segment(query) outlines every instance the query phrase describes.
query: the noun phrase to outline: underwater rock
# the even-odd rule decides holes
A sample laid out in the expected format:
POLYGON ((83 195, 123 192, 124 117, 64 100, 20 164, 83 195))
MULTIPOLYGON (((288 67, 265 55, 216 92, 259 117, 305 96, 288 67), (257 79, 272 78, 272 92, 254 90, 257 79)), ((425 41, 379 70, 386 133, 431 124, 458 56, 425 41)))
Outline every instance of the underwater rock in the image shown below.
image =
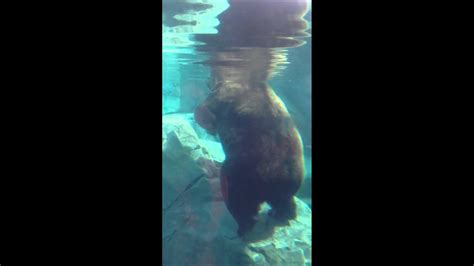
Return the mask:
MULTIPOLYGON (((179 138, 185 138, 184 142, 186 142, 191 147, 195 147, 199 145, 207 149, 212 156, 218 161, 221 162, 225 159, 225 155, 223 151, 222 146, 216 137, 208 134, 203 128, 198 125, 194 119, 194 113, 174 113, 174 114, 163 115, 163 124, 162 133, 164 137, 163 141, 167 140, 167 134, 179 128, 178 132, 180 134, 179 138)), ((165 147, 163 145, 163 150, 165 147)))
MULTIPOLYGON (((201 178, 219 178, 219 162, 223 161, 222 157, 223 153, 220 143, 210 143, 200 140, 191 125, 186 115, 176 114, 163 116, 162 134, 163 136, 162 142, 163 164, 163 208, 170 208, 176 201, 179 196, 201 178)), ((207 197, 211 197, 210 190, 207 197)), ((213 186, 220 186, 220 184, 216 184, 213 186)))
POLYGON ((180 121, 180 123, 189 123, 194 130, 196 134, 200 140, 207 140, 211 141, 218 142, 218 138, 214 136, 207 133, 206 130, 197 124, 194 118, 194 113, 184 113, 172 112, 172 114, 167 114, 162 116, 164 120, 166 116, 166 121, 163 120, 163 123, 175 123, 172 121, 180 121))
POLYGON ((306 203, 295 197, 295 201, 297 205, 297 218, 289 222, 289 226, 281 227, 276 227, 267 213, 270 208, 266 203, 262 204, 258 222, 253 230, 242 239, 236 237, 237 224, 228 211, 222 197, 218 175, 218 162, 222 162, 226 157, 219 142, 200 139, 193 128, 187 115, 174 114, 163 116, 163 198, 162 212, 163 216, 162 238, 163 254, 163 265, 307 265, 311 263, 311 210, 306 203))
POLYGON ((270 207, 266 204, 262 204, 259 220, 254 230, 246 236, 245 242, 239 238, 235 238, 237 225, 228 212, 223 201, 206 199, 199 194, 205 191, 206 181, 202 180, 193 190, 188 192, 186 198, 182 199, 182 206, 163 213, 163 265, 311 265, 311 210, 305 203, 296 198, 297 210, 298 215, 296 220, 290 221, 290 226, 282 227, 277 227, 272 230, 268 230, 268 219, 267 212, 270 207), (273 235, 267 236, 268 231, 272 231, 273 235))
POLYGON ((200 141, 202 145, 205 149, 205 152, 208 152, 213 160, 219 162, 223 162, 225 159, 225 154, 222 147, 221 143, 215 141, 205 140, 201 139, 200 141))
POLYGON ((290 221, 290 225, 286 227, 275 227, 272 231, 268 224, 271 219, 266 214, 270 209, 269 204, 263 203, 259 215, 259 221, 252 233, 244 237, 251 241, 246 247, 245 252, 254 262, 262 261, 263 263, 257 265, 302 265, 311 264, 311 210, 306 204, 295 196, 295 200, 297 207, 297 218, 290 221), (273 232, 272 238, 262 239, 258 239, 269 233, 265 231, 273 232))
POLYGON ((163 177, 163 183, 162 187, 163 193, 163 205, 165 209, 173 204, 181 193, 197 178, 205 175, 204 171, 196 162, 201 158, 205 158, 209 157, 202 152, 198 137, 188 121, 180 116, 172 115, 163 116, 162 131, 163 177))
POLYGON ((187 119, 180 115, 171 115, 163 116, 162 129, 162 137, 163 135, 162 145, 163 155, 173 159, 177 159, 188 155, 195 160, 204 156, 201 147, 199 139, 195 131, 187 119))
POLYGON ((194 160, 202 157, 219 162, 223 162, 226 157, 221 144, 213 137, 206 137, 207 133, 199 132, 196 129, 204 130, 195 123, 193 114, 185 114, 172 114, 163 116, 162 137, 163 135, 162 146, 163 154, 170 158, 174 158, 176 159, 189 154, 194 160))

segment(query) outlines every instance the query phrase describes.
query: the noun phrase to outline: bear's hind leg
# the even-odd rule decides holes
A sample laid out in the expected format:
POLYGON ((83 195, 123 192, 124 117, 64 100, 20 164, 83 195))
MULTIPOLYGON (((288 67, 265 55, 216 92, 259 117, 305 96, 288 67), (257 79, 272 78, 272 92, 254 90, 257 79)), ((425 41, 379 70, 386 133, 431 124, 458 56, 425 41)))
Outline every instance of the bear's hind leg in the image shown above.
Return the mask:
POLYGON ((288 197, 277 197, 270 199, 267 201, 272 208, 269 213, 270 216, 276 220, 279 224, 284 225, 289 225, 289 220, 292 220, 296 218, 296 204, 292 195, 288 197))
POLYGON ((227 207, 229 211, 237 223, 238 225, 238 230, 237 232, 238 236, 242 236, 248 232, 252 230, 257 221, 257 217, 262 201, 252 196, 247 193, 240 191, 234 191, 229 188, 228 199, 226 202, 227 207))

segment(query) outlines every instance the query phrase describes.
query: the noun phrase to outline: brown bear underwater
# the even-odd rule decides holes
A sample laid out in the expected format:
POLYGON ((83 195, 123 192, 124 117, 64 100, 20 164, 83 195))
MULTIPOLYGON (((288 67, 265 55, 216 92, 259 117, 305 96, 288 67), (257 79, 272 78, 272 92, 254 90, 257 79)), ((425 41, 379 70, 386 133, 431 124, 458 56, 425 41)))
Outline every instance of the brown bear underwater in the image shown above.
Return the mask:
POLYGON ((208 97, 195 111, 195 118, 199 125, 212 134, 217 134, 222 144, 226 157, 221 169, 221 188, 227 208, 238 224, 238 235, 242 236, 251 230, 257 222, 257 216, 261 203, 266 202, 273 208, 268 214, 282 225, 288 224, 288 221, 296 217, 296 205, 293 198, 300 187, 304 176, 304 171, 302 143, 299 133, 294 125, 284 104, 267 84, 263 82, 250 85, 237 82, 219 82, 214 88, 208 97))

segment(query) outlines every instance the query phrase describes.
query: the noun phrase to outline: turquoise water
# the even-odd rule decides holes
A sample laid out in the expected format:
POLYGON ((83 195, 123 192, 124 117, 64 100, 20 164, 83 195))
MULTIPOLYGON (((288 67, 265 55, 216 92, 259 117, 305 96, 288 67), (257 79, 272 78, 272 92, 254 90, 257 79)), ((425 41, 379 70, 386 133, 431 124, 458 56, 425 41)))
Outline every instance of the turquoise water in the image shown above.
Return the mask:
POLYGON ((163 0, 163 19, 162 24, 163 46, 163 69, 162 106, 163 122, 163 229, 164 265, 274 265, 310 265, 311 261, 307 247, 299 247, 296 239, 277 240, 273 237, 273 248, 280 241, 287 243, 289 252, 285 263, 273 261, 271 255, 260 256, 255 246, 234 244, 225 238, 234 239, 237 226, 222 202, 219 180, 219 169, 225 157, 218 135, 209 134, 194 121, 194 110, 209 96, 210 90, 222 82, 267 82, 284 103, 300 134, 303 144, 305 164, 305 179, 296 196, 311 208, 311 182, 312 178, 311 159, 312 140, 311 133, 311 9, 305 0, 230 1, 222 0, 163 0))

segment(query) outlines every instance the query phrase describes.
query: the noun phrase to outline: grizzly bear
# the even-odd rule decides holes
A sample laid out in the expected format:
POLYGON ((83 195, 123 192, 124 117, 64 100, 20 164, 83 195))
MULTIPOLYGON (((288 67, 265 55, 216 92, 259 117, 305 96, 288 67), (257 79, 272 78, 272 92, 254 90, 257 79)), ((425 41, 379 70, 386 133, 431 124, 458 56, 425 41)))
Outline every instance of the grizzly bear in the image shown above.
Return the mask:
POLYGON ((304 174, 302 143, 300 136, 284 104, 266 82, 250 83, 244 83, 233 81, 222 81, 214 85, 208 97, 196 109, 194 114, 196 122, 211 134, 216 134, 221 141, 226 158, 222 166, 220 175, 222 192, 227 208, 237 223, 238 229, 237 234, 241 237, 252 230, 257 220, 257 216, 261 203, 267 202, 272 208, 269 214, 275 221, 279 221, 283 225, 287 225, 288 221, 296 217, 296 207, 293 197, 297 192, 302 182, 304 174))

